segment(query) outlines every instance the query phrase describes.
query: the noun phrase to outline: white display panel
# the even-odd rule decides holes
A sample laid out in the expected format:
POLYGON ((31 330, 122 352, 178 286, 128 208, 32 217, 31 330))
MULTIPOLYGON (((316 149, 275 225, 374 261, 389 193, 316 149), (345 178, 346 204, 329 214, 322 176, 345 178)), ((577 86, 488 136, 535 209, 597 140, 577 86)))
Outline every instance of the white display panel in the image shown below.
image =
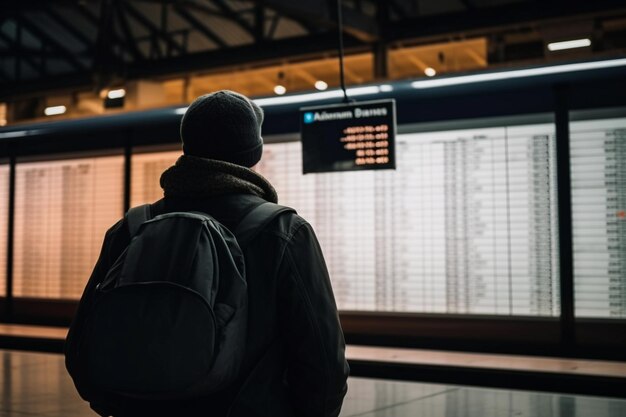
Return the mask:
POLYGON ((267 145, 259 171, 276 186, 281 204, 292 205, 314 226, 325 254, 339 308, 343 310, 555 316, 559 314, 559 282, 554 125, 535 125, 399 135, 397 142, 397 171, 333 173, 302 176, 300 146, 298 142, 267 145))
POLYGON ((16 297, 78 299, 81 294, 94 266, 100 251, 105 233, 123 215, 123 184, 124 160, 123 156, 98 157, 39 162, 18 163, 16 169, 15 239, 13 292, 16 297))
POLYGON ((142 153, 132 154, 131 165, 131 207, 143 204, 153 203, 163 197, 163 192, 159 182, 162 172, 174 164, 181 155, 181 151, 170 151, 166 152, 142 153))
POLYGON ((572 191, 573 245, 575 296, 575 314, 580 317, 626 318, 626 118, 571 122, 570 129, 571 175, 572 191))
MULTIPOLYGON (((341 310, 555 316, 559 314, 559 284, 554 125, 547 124, 399 135, 397 141, 398 169, 394 171, 370 171, 303 175, 300 142, 266 144, 257 170, 276 187, 281 204, 292 206, 313 225, 325 255, 338 305, 341 310)), ((159 181, 160 173, 175 162, 179 152, 133 155, 133 205, 162 197, 159 181)))
POLYGON ((0 297, 6 296, 6 283, 7 261, 8 220, 9 190, 9 181, 10 169, 9 165, 4 164, 0 164, 0 297))

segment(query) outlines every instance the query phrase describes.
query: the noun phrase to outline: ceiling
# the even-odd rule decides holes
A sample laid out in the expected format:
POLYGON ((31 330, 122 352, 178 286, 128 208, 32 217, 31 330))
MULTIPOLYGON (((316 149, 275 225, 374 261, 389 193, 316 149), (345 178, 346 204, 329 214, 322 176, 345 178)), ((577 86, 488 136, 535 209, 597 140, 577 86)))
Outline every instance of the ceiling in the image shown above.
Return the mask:
MULTIPOLYGON (((335 56, 337 47, 337 0, 292 1, 285 0, 5 0, 0 12, 0 99, 5 101, 49 91, 86 88, 95 91, 123 80, 172 77, 182 74, 199 74, 232 68, 258 68, 279 63, 296 62, 335 56)), ((488 62, 506 61, 507 57, 528 54, 533 47, 543 53, 545 38, 571 30, 598 32, 597 21, 626 19, 626 6, 623 1, 609 0, 582 1, 544 0, 342 0, 344 42, 348 54, 370 54, 373 58, 372 78, 386 78, 396 69, 402 73, 402 64, 392 65, 402 57, 387 52, 406 46, 415 46, 482 36, 489 41, 488 62), (577 16, 585 16, 584 24, 551 25, 567 17, 577 20, 577 16)), ((626 36, 620 34, 613 49, 623 52, 626 45, 620 44, 626 36)), ((624 33, 625 24, 617 24, 617 33, 624 33)))

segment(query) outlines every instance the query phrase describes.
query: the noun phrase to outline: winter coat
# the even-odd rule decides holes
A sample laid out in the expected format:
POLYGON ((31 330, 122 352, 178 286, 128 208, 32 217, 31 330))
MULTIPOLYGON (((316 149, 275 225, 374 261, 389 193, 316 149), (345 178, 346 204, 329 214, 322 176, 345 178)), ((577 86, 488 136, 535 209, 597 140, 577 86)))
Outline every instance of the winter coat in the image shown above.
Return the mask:
MULTIPOLYGON (((107 231, 100 256, 83 294, 66 342, 66 365, 81 395, 99 413, 120 416, 163 416, 298 417, 338 417, 347 388, 348 367, 345 357, 345 343, 324 258, 312 227, 297 214, 289 212, 278 216, 243 249, 248 289, 248 310, 247 342, 240 380, 210 397, 185 402, 143 401, 104 397, 84 385, 78 376, 76 365, 80 336, 84 329, 84 321, 90 310, 95 286, 102 281, 108 269, 130 242, 128 226, 123 219, 107 231)), ((199 211, 208 213, 232 231, 248 212, 265 201, 276 202, 276 192, 265 179, 249 169, 223 162, 183 156, 161 176, 165 199, 153 206, 153 215, 175 211, 199 211)))

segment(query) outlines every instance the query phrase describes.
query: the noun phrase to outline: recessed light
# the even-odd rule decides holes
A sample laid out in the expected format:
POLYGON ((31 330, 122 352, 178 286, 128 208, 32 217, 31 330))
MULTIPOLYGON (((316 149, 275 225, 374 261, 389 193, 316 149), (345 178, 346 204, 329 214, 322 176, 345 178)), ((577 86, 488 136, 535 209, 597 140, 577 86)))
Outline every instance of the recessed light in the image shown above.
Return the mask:
POLYGON ((319 80, 315 82, 315 88, 318 90, 322 91, 327 89, 328 88, 328 84, 325 82, 321 80, 319 80))
POLYGON ((424 72, 426 76, 431 77, 435 76, 437 73, 435 69, 431 67, 427 67, 424 71, 424 72))
POLYGON ((275 94, 279 95, 283 95, 286 93, 286 89, 284 86, 280 85, 276 85, 274 88, 274 90, 275 94))
POLYGON ((44 111, 45 116, 50 116, 64 114, 67 110, 66 106, 60 105, 59 106, 55 106, 47 107, 44 111))
POLYGON ((591 46, 591 40, 587 38, 583 38, 585 39, 580 39, 564 41, 549 43, 547 48, 551 51, 556 51, 570 49, 585 47, 591 46))
POLYGON ((120 89, 111 90, 107 93, 107 97, 110 99, 117 99, 125 97, 126 92, 124 88, 120 89))

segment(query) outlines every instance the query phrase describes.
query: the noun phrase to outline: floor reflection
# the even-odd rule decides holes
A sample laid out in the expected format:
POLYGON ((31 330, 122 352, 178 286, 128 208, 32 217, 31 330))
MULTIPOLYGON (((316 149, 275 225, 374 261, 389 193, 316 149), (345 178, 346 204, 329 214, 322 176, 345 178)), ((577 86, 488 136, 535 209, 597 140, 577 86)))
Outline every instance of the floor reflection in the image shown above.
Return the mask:
MULTIPOLYGON (((511 390, 502 390, 420 383, 413 383, 357 378, 351 378, 341 417, 357 416, 362 417, 531 417, 626 417, 626 400, 511 390)), ((96 416, 79 397, 65 369, 62 355, 9 351, 0 351, 0 388, 1 392, 0 417, 43 416, 60 417, 96 416)))

